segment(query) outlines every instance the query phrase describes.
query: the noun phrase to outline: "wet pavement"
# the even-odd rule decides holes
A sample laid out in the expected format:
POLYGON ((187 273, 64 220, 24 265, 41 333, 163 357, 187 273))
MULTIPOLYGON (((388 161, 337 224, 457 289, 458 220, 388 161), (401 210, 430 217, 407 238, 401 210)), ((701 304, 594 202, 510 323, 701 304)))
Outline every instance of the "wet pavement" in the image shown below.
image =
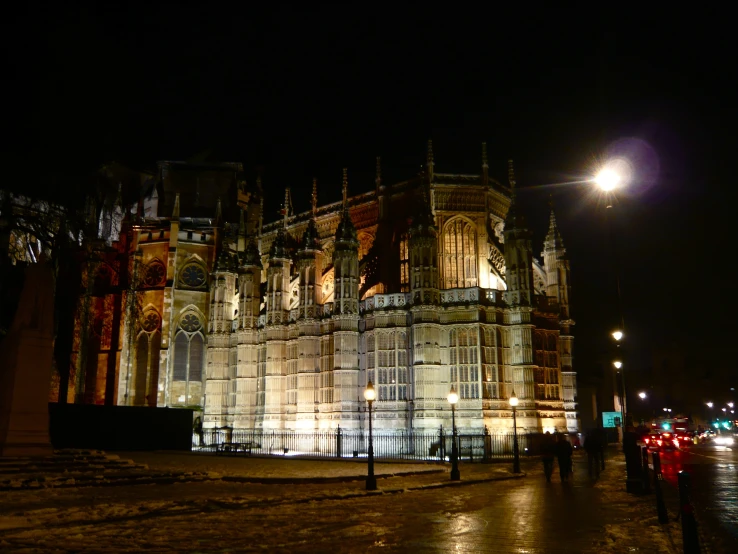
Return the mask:
POLYGON ((693 446, 683 451, 664 452, 661 456, 664 479, 673 487, 672 493, 676 494, 679 471, 684 470, 690 474, 691 482, 691 497, 702 532, 706 539, 713 544, 716 551, 738 552, 738 450, 710 444, 693 446))
MULTIPOLYGON (((668 547, 674 528, 650 527, 648 533, 632 532, 634 518, 654 520, 656 513, 649 499, 634 497, 623 492, 624 462, 612 459, 598 482, 588 479, 584 457, 576 454, 572 481, 561 483, 556 473, 551 484, 544 480, 540 461, 525 459, 522 463, 524 478, 511 478, 510 464, 461 464, 462 483, 450 483, 446 465, 443 473, 390 474, 379 481, 380 491, 367 493, 361 480, 290 485, 247 482, 207 481, 141 486, 58 488, 7 492, 0 501, 0 549, 4 552, 254 552, 480 552, 540 554, 566 552, 676 552, 668 547)), ((195 467, 225 474, 236 471, 243 475, 271 473, 315 475, 362 473, 366 466, 324 462, 260 460, 236 461, 155 456, 145 460, 139 455, 136 463, 148 462, 156 470, 195 467)))

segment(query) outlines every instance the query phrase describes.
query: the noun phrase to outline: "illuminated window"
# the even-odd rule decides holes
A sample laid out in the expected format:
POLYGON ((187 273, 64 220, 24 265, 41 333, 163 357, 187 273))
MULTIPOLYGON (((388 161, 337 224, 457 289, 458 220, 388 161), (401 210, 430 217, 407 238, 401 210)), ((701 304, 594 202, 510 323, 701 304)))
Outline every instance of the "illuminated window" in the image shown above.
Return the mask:
POLYGON ((475 228, 472 224, 458 217, 447 224, 444 231, 443 246, 444 279, 446 288, 463 288, 477 286, 477 236, 475 228))
POLYGON ((383 401, 408 400, 409 371, 407 365, 407 336, 405 332, 385 332, 377 334, 376 341, 377 348, 376 357, 377 366, 376 371, 378 390, 378 400, 383 401))
POLYGON ((407 235, 404 235, 400 242, 400 268, 401 276, 400 274, 401 292, 409 292, 409 267, 408 240, 407 235))
POLYGON ((478 399, 480 395, 480 378, 476 329, 453 329, 451 333, 449 346, 451 378, 451 382, 455 387, 461 399, 478 399))
POLYGON ((204 338, 201 331, 202 327, 200 320, 195 314, 188 313, 181 320, 175 340, 173 377, 173 381, 201 382, 205 358, 204 353, 204 338))

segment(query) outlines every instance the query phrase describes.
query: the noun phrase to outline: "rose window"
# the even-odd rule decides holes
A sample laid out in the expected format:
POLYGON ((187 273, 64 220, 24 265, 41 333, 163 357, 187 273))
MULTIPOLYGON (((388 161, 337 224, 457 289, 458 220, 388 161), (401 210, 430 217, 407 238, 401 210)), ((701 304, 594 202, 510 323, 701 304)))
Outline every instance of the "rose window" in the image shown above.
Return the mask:
POLYGON ((145 271, 144 280, 145 284, 150 287, 160 286, 160 285, 164 284, 166 277, 166 269, 162 263, 158 261, 154 261, 148 265, 145 271))
POLYGON ((194 288, 202 287, 206 280, 205 270, 199 265, 195 264, 189 264, 183 269, 181 275, 181 280, 187 287, 194 288))
POLYGON ((152 332, 158 329, 160 325, 160 319, 159 314, 153 311, 150 311, 145 314, 144 319, 142 325, 143 329, 148 332, 152 332))
POLYGON ((180 327, 187 332, 196 332, 201 328, 201 324, 199 319, 196 315, 192 314, 186 314, 182 319, 180 323, 180 327))

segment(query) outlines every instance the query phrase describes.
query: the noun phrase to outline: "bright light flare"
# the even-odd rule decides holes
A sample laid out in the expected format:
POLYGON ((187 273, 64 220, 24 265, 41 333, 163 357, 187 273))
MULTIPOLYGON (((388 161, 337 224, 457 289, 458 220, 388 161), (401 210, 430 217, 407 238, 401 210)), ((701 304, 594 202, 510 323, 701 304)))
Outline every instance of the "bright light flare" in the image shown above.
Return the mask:
POLYGON ((619 175, 612 170, 607 168, 600 171, 595 178, 595 182, 603 191, 608 192, 614 190, 617 186, 621 179, 619 175))
POLYGON ((633 169, 630 162, 626 159, 621 157, 617 157, 609 160, 601 167, 594 177, 593 181, 598 188, 602 191, 608 193, 626 186, 632 180, 633 169))
POLYGON ((617 330, 613 332, 611 334, 615 341, 620 341, 623 337, 624 335, 622 331, 617 330))
POLYGON ((616 369, 621 369, 623 364, 622 363, 621 361, 614 361, 613 364, 616 369))
POLYGON ((647 396, 648 395, 644 392, 640 392, 638 395, 641 399, 645 399, 647 396))

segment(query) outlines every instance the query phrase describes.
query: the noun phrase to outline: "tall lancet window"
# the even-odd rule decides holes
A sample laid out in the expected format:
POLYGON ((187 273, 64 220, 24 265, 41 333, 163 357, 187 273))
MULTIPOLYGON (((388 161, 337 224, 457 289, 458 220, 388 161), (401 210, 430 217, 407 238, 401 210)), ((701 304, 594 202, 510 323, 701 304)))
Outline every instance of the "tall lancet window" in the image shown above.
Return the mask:
POLYGON ((444 248, 444 274, 445 288, 462 288, 478 286, 477 270, 477 235, 476 230, 472 224, 461 218, 456 218, 448 223, 445 227, 443 244, 444 248))
POLYGON ((407 235, 404 234, 400 242, 400 274, 401 292, 409 292, 409 258, 408 239, 407 235))
POLYGON ((205 359, 205 346, 202 331, 202 325, 198 317, 193 313, 187 313, 180 321, 175 340, 174 355, 173 381, 202 382, 203 367, 205 359))
POLYGON ((157 403, 156 387, 158 383, 159 359, 161 343, 161 318, 155 310, 151 309, 145 312, 142 320, 139 334, 136 341, 136 363, 133 381, 134 386, 132 404, 141 406, 146 405, 155 407, 157 403))

